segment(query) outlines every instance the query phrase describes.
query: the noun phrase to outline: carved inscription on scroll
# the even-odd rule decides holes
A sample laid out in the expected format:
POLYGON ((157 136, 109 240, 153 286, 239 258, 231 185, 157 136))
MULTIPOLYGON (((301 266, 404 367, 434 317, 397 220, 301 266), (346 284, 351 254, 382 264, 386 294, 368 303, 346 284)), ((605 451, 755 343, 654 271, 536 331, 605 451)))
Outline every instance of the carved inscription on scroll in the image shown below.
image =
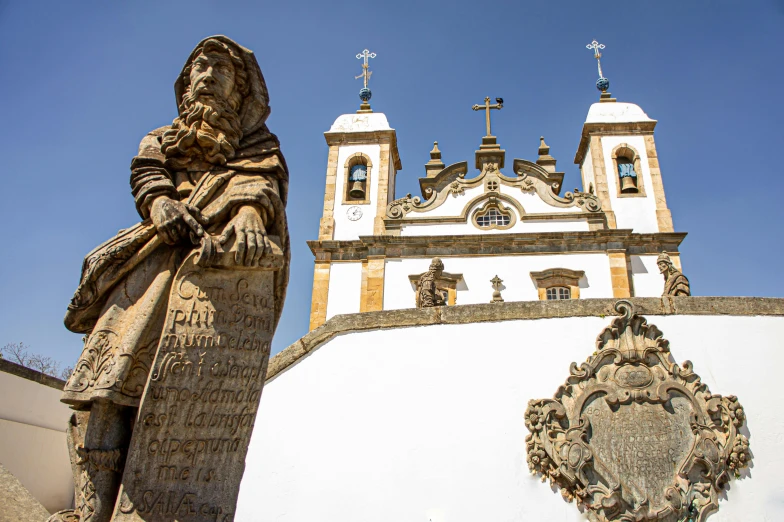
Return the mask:
POLYGON ((268 270, 231 270, 197 267, 190 258, 183 265, 173 283, 164 330, 139 413, 123 478, 123 488, 115 513, 115 521, 231 521, 268 362, 274 323, 273 287, 275 272, 268 270))
POLYGON ((525 416, 526 425, 531 432, 526 439, 529 469, 560 488, 565 499, 578 501, 592 522, 679 522, 686 520, 701 522, 718 509, 718 497, 731 477, 748 465, 750 457, 748 439, 740 431, 746 417, 736 397, 712 394, 687 361, 680 365, 672 362, 668 343, 656 327, 634 313, 630 301, 618 301, 615 309, 623 314, 600 333, 596 341, 596 350, 583 365, 572 364, 569 377, 552 398, 530 401, 525 416))

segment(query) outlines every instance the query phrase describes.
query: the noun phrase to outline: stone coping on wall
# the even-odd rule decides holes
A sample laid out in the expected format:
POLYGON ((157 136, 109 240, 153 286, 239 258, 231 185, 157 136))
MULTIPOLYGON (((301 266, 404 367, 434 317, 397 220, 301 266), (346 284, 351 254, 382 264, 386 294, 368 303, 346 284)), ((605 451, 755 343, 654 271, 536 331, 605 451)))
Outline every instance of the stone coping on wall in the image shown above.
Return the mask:
MULTIPOLYGON (((270 360, 266 378, 267 383, 294 365, 334 337, 343 334, 371 330, 436 325, 466 324, 486 322, 554 318, 616 316, 614 305, 620 300, 616 298, 598 298, 554 301, 529 301, 447 306, 418 309, 406 309, 337 315, 283 350, 270 360)), ((670 297, 660 298, 639 297, 626 299, 634 305, 636 313, 649 316, 664 315, 718 315, 741 316, 784 316, 784 298, 730 297, 670 297)))
POLYGON ((60 379, 40 372, 16 363, 0 358, 0 371, 7 373, 45 385, 56 389, 62 391, 66 382, 60 379))

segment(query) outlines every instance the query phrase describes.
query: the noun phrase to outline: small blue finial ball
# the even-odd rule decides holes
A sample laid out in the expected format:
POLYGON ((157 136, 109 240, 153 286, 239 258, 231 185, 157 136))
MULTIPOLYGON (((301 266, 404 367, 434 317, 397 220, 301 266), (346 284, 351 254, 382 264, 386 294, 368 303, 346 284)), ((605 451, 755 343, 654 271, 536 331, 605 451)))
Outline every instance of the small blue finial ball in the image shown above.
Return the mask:
POLYGON ((601 92, 605 92, 608 90, 610 83, 608 79, 603 77, 597 80, 596 85, 597 89, 601 91, 601 92))
POLYGON ((366 103, 371 99, 372 94, 370 89, 368 88, 362 88, 359 93, 359 96, 362 101, 366 103))

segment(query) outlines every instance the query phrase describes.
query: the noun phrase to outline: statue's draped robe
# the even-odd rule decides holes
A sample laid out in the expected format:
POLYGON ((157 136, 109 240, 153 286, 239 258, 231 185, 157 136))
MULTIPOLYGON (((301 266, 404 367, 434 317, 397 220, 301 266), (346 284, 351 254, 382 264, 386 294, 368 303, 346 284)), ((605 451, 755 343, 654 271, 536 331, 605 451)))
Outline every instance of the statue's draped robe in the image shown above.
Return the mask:
POLYGON ((443 298, 437 288, 435 274, 432 272, 428 271, 420 277, 417 287, 417 307, 422 308, 427 307, 440 306, 444 304, 443 298))
POLYGON ((690 296, 690 284, 687 278, 679 271, 675 270, 674 272, 671 272, 665 282, 664 289, 662 296, 690 296))
MULTIPOLYGON (((162 134, 168 127, 155 130, 142 141, 138 155, 132 162, 131 186, 143 222, 123 231, 87 255, 83 264, 81 281, 66 315, 65 322, 70 331, 88 333, 83 351, 64 389, 62 401, 77 407, 84 406, 99 397, 121 405, 138 407, 163 328, 172 281, 181 263, 194 247, 186 241, 173 247, 162 243, 149 217, 149 206, 153 198, 163 194, 200 209, 202 222, 206 231, 213 236, 219 235, 240 206, 251 205, 261 210, 268 235, 278 236, 287 261, 290 255, 289 241, 284 209, 288 184, 288 172, 276 137, 262 124, 254 133, 242 139, 234 157, 224 166, 207 166, 208 171, 173 171, 167 168, 160 146, 162 134)), ((280 317, 289 270, 285 268, 275 276, 275 324, 280 317)))

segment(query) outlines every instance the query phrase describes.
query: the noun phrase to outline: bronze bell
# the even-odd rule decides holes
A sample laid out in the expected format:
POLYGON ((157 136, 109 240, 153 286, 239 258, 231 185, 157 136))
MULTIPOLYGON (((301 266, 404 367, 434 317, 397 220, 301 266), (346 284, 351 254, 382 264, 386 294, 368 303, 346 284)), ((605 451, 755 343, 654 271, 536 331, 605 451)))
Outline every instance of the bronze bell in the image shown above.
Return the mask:
POLYGON ((633 192, 637 192, 636 179, 631 176, 625 176, 621 178, 621 193, 633 192))
POLYGON ((365 190, 362 181, 354 181, 354 182, 350 191, 349 194, 350 197, 358 199, 364 199, 365 195, 365 190))

